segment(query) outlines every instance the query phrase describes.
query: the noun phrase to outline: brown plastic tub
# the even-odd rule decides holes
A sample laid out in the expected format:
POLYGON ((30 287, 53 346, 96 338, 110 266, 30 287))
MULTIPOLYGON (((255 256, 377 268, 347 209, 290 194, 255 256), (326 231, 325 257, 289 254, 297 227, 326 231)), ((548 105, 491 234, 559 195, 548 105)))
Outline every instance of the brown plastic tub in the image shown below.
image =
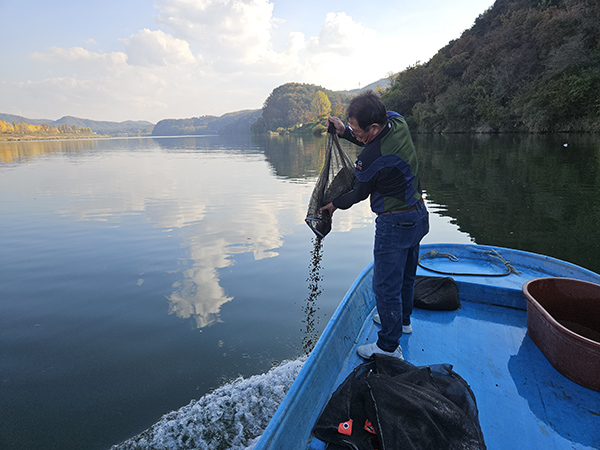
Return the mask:
POLYGON ((523 285, 523 291, 527 301, 527 324, 530 337, 557 371, 576 383, 600 392, 600 285, 575 279, 549 277, 530 280, 523 285))

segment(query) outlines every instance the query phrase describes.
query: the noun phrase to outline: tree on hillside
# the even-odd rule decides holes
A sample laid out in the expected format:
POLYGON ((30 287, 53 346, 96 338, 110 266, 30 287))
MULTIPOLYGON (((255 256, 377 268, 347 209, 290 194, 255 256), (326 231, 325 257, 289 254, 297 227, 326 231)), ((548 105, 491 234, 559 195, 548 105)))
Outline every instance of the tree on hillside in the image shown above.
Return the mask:
POLYGON ((317 117, 321 117, 329 115, 331 112, 331 103, 327 95, 321 90, 318 90, 314 96, 311 103, 311 107, 313 114, 317 117))
POLYGON ((262 116, 266 124, 267 130, 275 130, 279 128, 287 128, 307 121, 311 116, 311 101, 313 96, 316 91, 316 86, 296 83, 288 83, 275 89, 267 99, 263 108, 262 116))
POLYGON ((404 115, 411 111, 416 103, 423 102, 426 100, 425 95, 425 78, 426 72, 421 64, 415 64, 392 78, 393 80, 392 84, 393 88, 382 94, 383 97, 389 105, 393 105, 393 110, 404 115))
POLYGON ((1 120, 0 121, 0 133, 13 133, 14 131, 14 127, 11 123, 1 120))
POLYGON ((67 124, 62 124, 57 127, 56 126, 50 127, 46 122, 38 125, 29 124, 23 121, 10 123, 5 121, 0 120, 0 133, 7 134, 34 135, 50 135, 62 133, 81 134, 94 134, 90 127, 78 127, 74 125, 69 129, 67 124))
POLYGON ((318 115, 332 113, 340 116, 352 95, 334 92, 312 84, 288 83, 274 89, 265 102, 262 111, 261 118, 253 125, 252 130, 257 133, 282 129, 289 129, 304 123, 318 119, 318 115), (326 106, 329 101, 329 107, 326 106))

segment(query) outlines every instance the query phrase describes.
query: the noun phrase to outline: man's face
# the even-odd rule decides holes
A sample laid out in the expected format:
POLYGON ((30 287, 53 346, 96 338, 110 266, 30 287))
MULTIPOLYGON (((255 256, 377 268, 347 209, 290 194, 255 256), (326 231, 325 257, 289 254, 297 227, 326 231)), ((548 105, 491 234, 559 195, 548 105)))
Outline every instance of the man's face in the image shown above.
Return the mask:
POLYGON ((367 144, 373 140, 377 135, 381 129, 377 124, 371 124, 365 131, 359 126, 355 118, 351 117, 348 121, 348 125, 352 133, 356 138, 356 139, 364 144, 367 144))

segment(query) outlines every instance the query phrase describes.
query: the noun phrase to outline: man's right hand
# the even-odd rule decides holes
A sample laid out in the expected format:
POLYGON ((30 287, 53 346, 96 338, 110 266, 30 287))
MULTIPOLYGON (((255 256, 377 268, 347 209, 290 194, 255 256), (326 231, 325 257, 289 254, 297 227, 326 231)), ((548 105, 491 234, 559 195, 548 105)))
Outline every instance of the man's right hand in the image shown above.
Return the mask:
POLYGON ((336 133, 339 136, 343 135, 345 131, 346 128, 342 121, 337 117, 330 116, 329 118, 328 116, 328 125, 331 124, 335 127, 336 133))
POLYGON ((334 206, 332 202, 331 202, 326 205, 320 208, 321 211, 327 211, 329 214, 330 219, 332 217, 334 212, 337 208, 334 206))

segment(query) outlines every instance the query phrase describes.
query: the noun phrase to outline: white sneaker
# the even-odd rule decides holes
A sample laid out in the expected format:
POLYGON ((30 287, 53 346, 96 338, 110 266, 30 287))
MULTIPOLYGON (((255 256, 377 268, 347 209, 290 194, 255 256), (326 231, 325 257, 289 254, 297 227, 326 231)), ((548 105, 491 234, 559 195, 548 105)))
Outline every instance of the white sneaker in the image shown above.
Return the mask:
MULTIPOLYGON (((412 333, 413 330, 411 324, 407 325, 403 325, 402 327, 402 330, 403 334, 408 334, 412 333)), ((373 317, 373 321, 378 324, 381 324, 380 318, 378 314, 375 314, 373 317)))
POLYGON ((400 345, 392 352, 387 352, 379 348, 376 343, 372 343, 363 345, 357 347, 357 353, 362 357, 366 359, 370 359, 374 354, 378 354, 385 355, 398 358, 403 360, 403 357, 400 345))

